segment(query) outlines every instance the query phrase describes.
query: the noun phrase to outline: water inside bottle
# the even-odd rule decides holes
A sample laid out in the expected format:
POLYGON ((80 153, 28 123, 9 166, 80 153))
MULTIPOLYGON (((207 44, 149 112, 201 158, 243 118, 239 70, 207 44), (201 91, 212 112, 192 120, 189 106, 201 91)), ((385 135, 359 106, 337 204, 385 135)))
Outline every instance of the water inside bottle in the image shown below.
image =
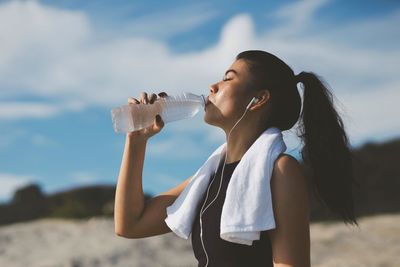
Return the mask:
POLYGON ((172 102, 165 102, 163 103, 164 107, 162 111, 161 116, 163 118, 164 122, 170 122, 193 117, 196 114, 202 109, 202 105, 199 102, 189 101, 180 102, 178 107, 175 102, 170 101, 172 102))
POLYGON ((169 96, 165 98, 156 100, 153 104, 146 104, 126 105, 112 109, 111 113, 114 130, 118 133, 124 133, 139 130, 150 126, 153 124, 155 116, 159 113, 165 123, 185 119, 192 117, 202 109, 205 108, 206 102, 204 95, 197 95, 190 93, 184 93, 174 96, 169 96))

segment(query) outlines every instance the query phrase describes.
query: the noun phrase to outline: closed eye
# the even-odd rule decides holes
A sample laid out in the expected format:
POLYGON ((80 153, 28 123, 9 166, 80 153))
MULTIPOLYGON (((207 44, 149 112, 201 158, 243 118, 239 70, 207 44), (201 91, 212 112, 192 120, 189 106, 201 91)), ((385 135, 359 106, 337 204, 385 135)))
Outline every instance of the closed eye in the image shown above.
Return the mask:
POLYGON ((225 81, 232 80, 232 77, 231 77, 224 75, 222 79, 222 81, 225 81))

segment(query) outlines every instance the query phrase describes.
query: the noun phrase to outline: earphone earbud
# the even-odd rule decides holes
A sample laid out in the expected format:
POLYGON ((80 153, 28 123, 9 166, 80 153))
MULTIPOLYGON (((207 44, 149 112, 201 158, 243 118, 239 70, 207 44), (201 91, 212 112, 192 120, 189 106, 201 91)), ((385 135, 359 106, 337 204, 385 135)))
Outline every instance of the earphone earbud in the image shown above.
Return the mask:
POLYGON ((258 103, 260 99, 255 97, 252 99, 255 99, 251 101, 253 101, 253 105, 254 104, 258 103))
POLYGON ((249 109, 252 105, 257 103, 260 99, 256 98, 258 97, 253 97, 253 98, 250 102, 246 108, 247 109, 249 109))

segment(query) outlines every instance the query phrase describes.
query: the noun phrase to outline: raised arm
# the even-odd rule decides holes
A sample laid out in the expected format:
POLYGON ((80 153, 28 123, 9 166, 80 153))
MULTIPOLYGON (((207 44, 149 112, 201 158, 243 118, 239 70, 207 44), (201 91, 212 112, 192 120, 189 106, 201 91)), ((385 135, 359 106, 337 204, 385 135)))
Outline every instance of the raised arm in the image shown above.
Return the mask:
MULTIPOLYGON (((127 134, 125 144, 116 190, 114 211, 115 233, 120 236, 130 238, 138 238, 162 234, 171 231, 167 226, 164 220, 166 217, 166 208, 173 203, 185 187, 190 178, 189 178, 176 187, 151 199, 146 204, 144 200, 144 194, 142 184, 142 175, 145 156, 145 152, 148 139, 155 134, 161 131, 164 125, 162 119, 159 121, 155 121, 153 125, 145 129, 127 134)), ((142 93, 141 100, 142 103, 153 103, 156 97, 153 93, 149 100, 146 93, 142 93)), ((139 104, 140 102, 133 98, 129 98, 129 104, 139 104)))
POLYGON ((142 173, 147 141, 137 142, 127 136, 121 165, 116 189, 114 213, 115 231, 118 235, 122 235, 124 233, 134 225, 136 224, 144 209, 144 195, 142 185, 142 173))

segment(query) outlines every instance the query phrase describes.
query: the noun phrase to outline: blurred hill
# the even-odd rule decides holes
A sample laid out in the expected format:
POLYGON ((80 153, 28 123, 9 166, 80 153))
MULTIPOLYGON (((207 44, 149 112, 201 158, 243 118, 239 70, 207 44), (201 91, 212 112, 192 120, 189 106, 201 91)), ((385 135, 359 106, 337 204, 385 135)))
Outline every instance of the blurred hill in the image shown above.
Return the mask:
MULTIPOLYGON (((99 216, 112 217, 113 213, 115 193, 115 186, 107 185, 99 185, 76 188, 71 190, 60 192, 47 196, 43 194, 39 186, 34 184, 16 190, 12 200, 8 203, 0 205, 0 225, 1 225, 47 217, 68 218, 86 218, 99 216)), ((400 186, 400 165, 397 160, 400 152, 400 138, 379 144, 369 142, 353 152, 354 160, 354 171, 358 186, 354 188, 355 210, 357 217, 376 214, 400 212, 400 196, 399 192, 400 186)), ((311 221, 340 220, 338 216, 326 209, 313 195, 311 201, 311 221)), ((145 201, 149 200, 152 196, 145 193, 145 201)))
MULTIPOLYGON (((39 186, 35 184, 31 184, 16 191, 10 203, 0 205, 0 225, 8 224, 16 222, 32 220, 45 217, 50 218, 71 218, 80 219, 98 216, 104 216, 109 217, 113 216, 115 190, 115 186, 105 185, 98 185, 75 188, 67 191, 60 192, 47 196, 43 194, 39 186)), ((151 199, 151 195, 145 195, 145 200, 151 199)))
MULTIPOLYGON (((353 155, 353 159, 355 180, 358 184, 353 188, 355 204, 355 213, 357 217, 372 215, 391 213, 400 213, 400 165, 398 162, 400 150, 400 138, 396 138, 382 143, 367 143, 357 149, 352 151, 353 155)), ((334 221, 339 220, 338 216, 329 212, 313 195, 311 203, 311 220, 317 221, 326 220, 330 220, 334 221)))

